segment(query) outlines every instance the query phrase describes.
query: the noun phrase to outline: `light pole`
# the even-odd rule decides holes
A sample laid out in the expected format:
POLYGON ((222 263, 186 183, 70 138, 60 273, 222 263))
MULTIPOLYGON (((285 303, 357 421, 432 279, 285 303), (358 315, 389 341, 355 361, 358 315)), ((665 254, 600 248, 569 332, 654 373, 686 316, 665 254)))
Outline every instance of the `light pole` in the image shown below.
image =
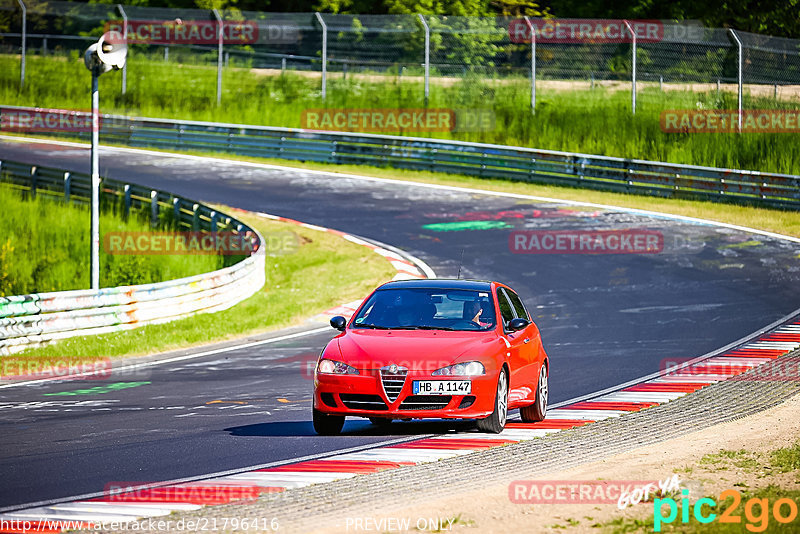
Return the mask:
POLYGON ((100 183, 98 151, 99 147, 99 104, 98 79, 100 75, 111 70, 118 70, 126 64, 127 46, 123 36, 118 32, 107 32, 100 38, 98 42, 91 45, 84 54, 85 65, 92 75, 92 131, 91 154, 91 286, 92 290, 99 290, 99 187, 100 183))

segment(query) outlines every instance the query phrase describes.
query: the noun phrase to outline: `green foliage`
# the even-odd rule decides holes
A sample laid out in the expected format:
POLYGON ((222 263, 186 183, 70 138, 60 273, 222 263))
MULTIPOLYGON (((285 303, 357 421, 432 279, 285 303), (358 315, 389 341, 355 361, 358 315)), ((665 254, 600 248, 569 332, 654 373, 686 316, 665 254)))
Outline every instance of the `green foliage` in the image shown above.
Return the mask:
MULTIPOLYGON (((800 174, 800 136, 788 133, 716 133, 694 134, 663 133, 658 122, 663 109, 735 109, 737 95, 730 93, 678 91, 660 92, 656 86, 640 85, 636 116, 630 116, 630 91, 602 88, 565 91, 549 89, 544 81, 538 87, 536 115, 529 113, 530 85, 526 77, 511 75, 490 80, 478 69, 454 81, 432 79, 429 104, 430 108, 489 109, 497 116, 494 129, 482 131, 437 133, 412 135, 504 144, 689 164, 800 174)), ((134 55, 128 70, 128 95, 120 95, 119 76, 112 74, 100 78, 101 108, 104 112, 141 116, 292 127, 300 127, 303 110, 315 108, 419 108, 425 105, 421 79, 416 72, 405 75, 350 74, 345 81, 340 75, 329 76, 327 100, 321 98, 319 77, 315 74, 265 74, 235 67, 224 70, 222 106, 216 106, 216 68, 198 63, 170 63, 140 54, 134 55)), ((88 74, 77 55, 67 58, 54 56, 29 58, 27 87, 19 93, 15 57, 0 55, 0 101, 8 104, 77 109, 86 109, 88 74)), ((745 95, 744 106, 753 109, 792 108, 798 104, 745 95)))
MULTIPOLYGON (((0 203, 3 207, 3 233, 0 237, 0 296, 79 289, 89 288, 89 236, 90 216, 87 207, 46 198, 41 194, 32 199, 6 186, 0 186, 0 203)), ((101 247, 100 280, 102 287, 158 282, 211 271, 223 266, 224 259, 218 256, 186 255, 181 256, 161 255, 111 255, 101 247)), ((100 239, 107 232, 151 232, 149 223, 131 217, 126 221, 109 209, 104 209, 100 221, 100 239)))

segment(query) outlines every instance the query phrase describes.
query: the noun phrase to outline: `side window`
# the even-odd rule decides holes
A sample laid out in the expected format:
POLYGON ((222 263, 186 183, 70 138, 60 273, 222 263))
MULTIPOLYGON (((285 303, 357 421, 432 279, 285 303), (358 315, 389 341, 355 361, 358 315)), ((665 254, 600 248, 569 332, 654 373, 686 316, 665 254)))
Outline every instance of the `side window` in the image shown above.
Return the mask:
POLYGON ((519 297, 515 292, 510 290, 506 290, 506 293, 509 298, 514 309, 517 317, 526 319, 530 320, 530 318, 524 307, 523 303, 519 297))
POLYGON ((504 325, 514 318, 514 312, 510 303, 503 288, 498 288, 497 293, 497 299, 504 325))

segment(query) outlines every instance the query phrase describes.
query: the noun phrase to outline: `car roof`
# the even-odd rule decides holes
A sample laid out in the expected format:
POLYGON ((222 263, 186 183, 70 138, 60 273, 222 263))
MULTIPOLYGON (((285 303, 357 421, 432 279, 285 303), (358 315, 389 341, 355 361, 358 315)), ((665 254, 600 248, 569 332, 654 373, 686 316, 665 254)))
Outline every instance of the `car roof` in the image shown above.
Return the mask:
POLYGON ((413 279, 411 280, 401 280, 388 282, 379 287, 378 290, 408 288, 441 289, 458 289, 487 291, 491 290, 491 286, 492 282, 488 281, 478 280, 450 279, 413 279))

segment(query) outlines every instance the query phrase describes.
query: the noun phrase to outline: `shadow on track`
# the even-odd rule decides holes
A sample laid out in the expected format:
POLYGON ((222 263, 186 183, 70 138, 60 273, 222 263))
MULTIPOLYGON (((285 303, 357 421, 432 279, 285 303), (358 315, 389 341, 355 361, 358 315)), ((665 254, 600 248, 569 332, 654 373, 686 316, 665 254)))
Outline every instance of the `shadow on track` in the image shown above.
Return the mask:
MULTIPOLYGON (((470 431, 474 428, 474 423, 469 421, 413 421, 403 422, 397 421, 385 426, 376 426, 366 420, 347 419, 341 435, 345 437, 350 436, 393 436, 397 437, 470 431)), ((224 431, 233 436, 246 437, 268 437, 272 436, 291 437, 300 437, 317 436, 310 421, 284 421, 262 423, 225 428, 224 431)))

